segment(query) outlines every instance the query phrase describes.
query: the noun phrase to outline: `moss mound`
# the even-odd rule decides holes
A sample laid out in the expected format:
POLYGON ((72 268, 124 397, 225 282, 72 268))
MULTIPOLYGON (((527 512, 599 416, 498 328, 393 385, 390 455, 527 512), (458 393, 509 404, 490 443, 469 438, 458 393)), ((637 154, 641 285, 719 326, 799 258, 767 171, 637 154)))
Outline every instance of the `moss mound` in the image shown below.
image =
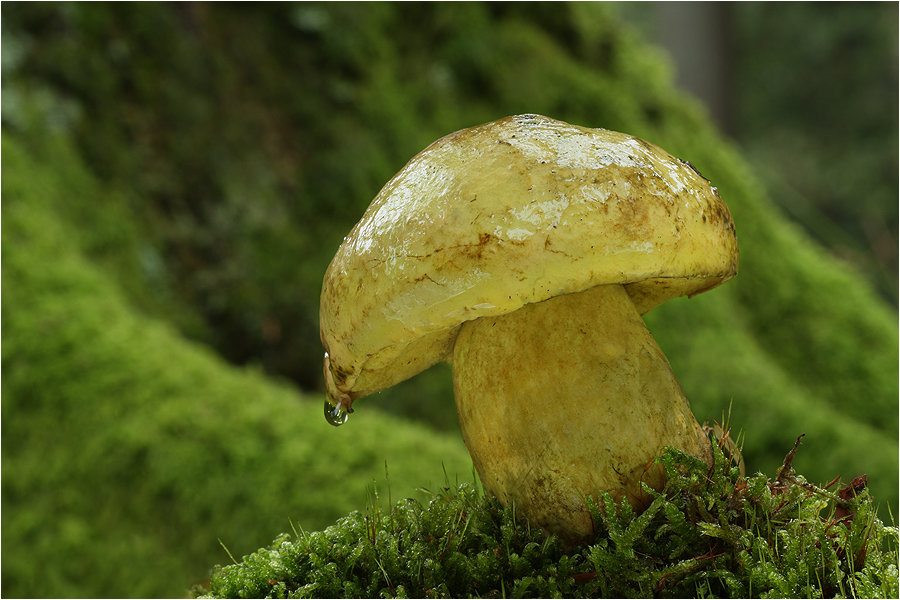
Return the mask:
POLYGON ((898 531, 881 524, 862 480, 830 491, 811 485, 791 468, 796 446, 772 480, 760 474, 745 478, 717 446, 715 467, 671 448, 659 460, 670 478, 666 488, 641 515, 635 515, 626 500, 618 508, 608 496, 591 507, 599 533, 593 544, 568 550, 557 540, 516 521, 514 508, 502 508, 469 484, 437 491, 426 506, 408 498, 383 510, 376 495, 365 513, 354 512, 323 531, 280 536, 270 546, 214 571, 209 590, 195 590, 205 597, 391 597, 441 598, 464 597, 896 597, 900 589, 898 578, 898 531))
MULTIPOLYGON (((3 595, 27 597, 82 596, 176 597, 207 575, 210 562, 221 551, 217 539, 242 552, 257 547, 298 518, 311 527, 322 526, 358 506, 368 484, 389 469, 398 494, 413 495, 417 486, 441 481, 445 473, 471 473, 471 461, 459 441, 376 411, 358 416, 355 427, 336 430, 324 422, 322 397, 304 395, 263 375, 258 369, 233 369, 206 347, 184 340, 166 323, 138 314, 113 280, 80 252, 78 230, 60 220, 56 208, 91 177, 56 176, 42 164, 33 163, 15 143, 4 143, 2 272, 3 595)), ((95 181, 91 193, 104 193, 95 181)))

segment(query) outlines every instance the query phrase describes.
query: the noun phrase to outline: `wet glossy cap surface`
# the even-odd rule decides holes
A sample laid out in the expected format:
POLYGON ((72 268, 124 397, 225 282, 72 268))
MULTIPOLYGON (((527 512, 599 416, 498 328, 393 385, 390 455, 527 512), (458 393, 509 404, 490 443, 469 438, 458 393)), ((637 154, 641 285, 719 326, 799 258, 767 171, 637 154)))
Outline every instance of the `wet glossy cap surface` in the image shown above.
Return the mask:
POLYGON ((688 164, 645 141, 613 131, 584 128, 537 115, 520 115, 465 129, 439 139, 416 156, 384 186, 338 250, 324 277, 320 315, 321 337, 329 357, 326 373, 330 395, 351 400, 393 385, 447 357, 462 321, 515 311, 526 304, 604 284, 624 284, 641 314, 672 297, 702 293, 737 273, 737 243, 731 214, 714 187, 688 164))

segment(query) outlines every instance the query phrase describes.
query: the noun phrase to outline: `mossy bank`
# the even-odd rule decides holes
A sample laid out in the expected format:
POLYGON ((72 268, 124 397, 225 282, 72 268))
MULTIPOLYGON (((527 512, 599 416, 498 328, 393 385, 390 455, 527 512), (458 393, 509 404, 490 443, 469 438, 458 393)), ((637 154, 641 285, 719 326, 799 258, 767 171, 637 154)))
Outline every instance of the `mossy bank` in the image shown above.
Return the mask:
POLYGON ((437 490, 426 506, 408 498, 384 509, 377 494, 364 514, 356 511, 323 531, 310 533, 299 529, 235 563, 215 570, 208 589, 195 589, 203 597, 403 597, 426 598, 453 597, 896 597, 898 593, 898 530, 881 524, 862 479, 846 485, 834 481, 826 488, 811 485, 791 468, 796 446, 771 480, 760 474, 748 477, 716 446, 714 467, 672 448, 659 459, 670 480, 645 511, 637 516, 626 501, 617 507, 609 496, 588 504, 599 533, 591 544, 571 549, 517 519, 514 507, 503 508, 479 493, 476 485, 466 484, 437 490))

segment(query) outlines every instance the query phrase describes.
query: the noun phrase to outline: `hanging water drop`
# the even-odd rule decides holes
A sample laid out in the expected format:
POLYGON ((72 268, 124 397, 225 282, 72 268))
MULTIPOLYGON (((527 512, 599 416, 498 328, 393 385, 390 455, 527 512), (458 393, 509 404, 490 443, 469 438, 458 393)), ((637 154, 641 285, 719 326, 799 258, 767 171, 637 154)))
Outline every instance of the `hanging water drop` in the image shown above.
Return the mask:
POLYGON ((347 411, 343 410, 341 404, 333 405, 326 400, 324 404, 324 414, 328 423, 336 427, 342 425, 347 422, 349 415, 347 411))

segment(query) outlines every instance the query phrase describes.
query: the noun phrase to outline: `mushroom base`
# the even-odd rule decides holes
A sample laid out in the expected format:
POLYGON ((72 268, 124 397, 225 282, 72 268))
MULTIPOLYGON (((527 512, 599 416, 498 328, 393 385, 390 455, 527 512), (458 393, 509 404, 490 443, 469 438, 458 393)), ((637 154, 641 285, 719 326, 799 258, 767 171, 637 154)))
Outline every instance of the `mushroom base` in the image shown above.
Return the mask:
POLYGON ((625 496, 639 510, 651 501, 641 488, 641 481, 658 490, 665 484, 664 470, 653 462, 669 445, 711 462, 710 444, 693 414, 669 364, 622 286, 608 285, 535 303, 509 314, 472 320, 462 327, 453 350, 454 391, 463 436, 485 489, 505 504, 515 500, 516 510, 532 523, 575 543, 593 534, 593 524, 584 498, 607 492, 618 501, 625 496))

